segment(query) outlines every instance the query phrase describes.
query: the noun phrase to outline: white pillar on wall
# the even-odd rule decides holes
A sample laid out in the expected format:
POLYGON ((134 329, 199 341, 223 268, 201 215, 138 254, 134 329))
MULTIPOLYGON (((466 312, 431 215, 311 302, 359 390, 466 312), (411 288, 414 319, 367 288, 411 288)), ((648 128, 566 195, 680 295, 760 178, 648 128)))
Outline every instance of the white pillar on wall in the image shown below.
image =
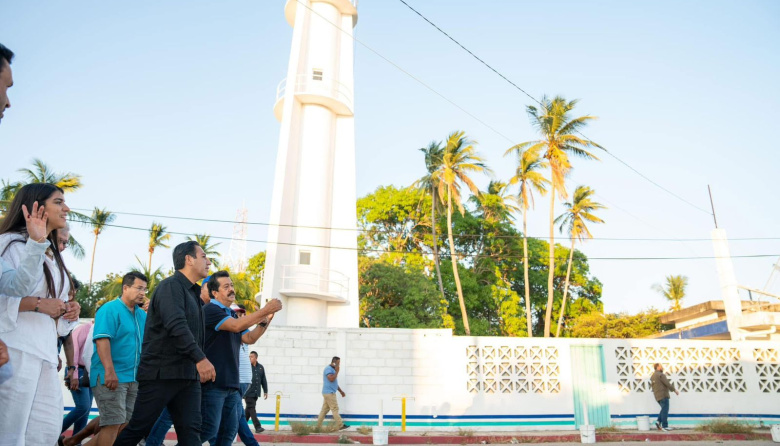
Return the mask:
POLYGON ((260 299, 262 303, 271 298, 280 298, 285 309, 276 316, 275 324, 290 326, 331 327, 357 327, 359 322, 358 299, 354 119, 353 90, 353 53, 352 30, 357 20, 356 0, 287 0, 284 14, 294 30, 287 77, 279 84, 274 112, 281 125, 275 173, 266 262, 260 299))
POLYGON ((718 275, 727 321, 728 328, 731 335, 731 340, 743 340, 744 337, 740 328, 741 324, 742 310, 741 299, 738 292, 738 285, 735 274, 729 248, 727 236, 724 229, 715 229, 711 232, 718 275))

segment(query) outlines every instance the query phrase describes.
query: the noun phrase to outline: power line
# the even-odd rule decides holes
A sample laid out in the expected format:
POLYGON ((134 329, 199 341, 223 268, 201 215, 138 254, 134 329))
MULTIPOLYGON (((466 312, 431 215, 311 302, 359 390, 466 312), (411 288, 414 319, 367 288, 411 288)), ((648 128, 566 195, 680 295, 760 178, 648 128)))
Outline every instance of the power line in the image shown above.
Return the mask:
MULTIPOLYGON (((401 234, 393 230, 353 228, 345 228, 283 224, 278 224, 263 222, 253 222, 249 221, 245 224, 260 226, 270 226, 305 229, 362 232, 363 233, 381 233, 395 235, 401 234)), ((238 221, 232 220, 203 218, 127 212, 111 211, 113 214, 154 218, 215 223, 235 224, 238 221)), ((661 242, 665 241, 672 242, 710 242, 711 238, 635 238, 629 237, 625 238, 599 237, 595 237, 587 240, 612 241, 636 241, 661 242)), ((729 238, 729 241, 757 241, 780 240, 780 237, 740 237, 736 238, 729 238)), ((466 238, 479 238, 486 236, 482 234, 453 234, 453 237, 466 238)), ((494 235, 493 238, 506 239, 522 239, 523 235, 494 235)), ((545 239, 547 236, 527 236, 530 238, 545 239)), ((72 208, 73 210, 82 211, 88 211, 91 209, 79 208, 72 208)), ((70 221, 82 222, 78 220, 72 220, 70 221)))
MULTIPOLYGON (((272 242, 264 240, 247 239, 247 242, 269 244, 315 248, 332 249, 385 254, 417 255, 422 256, 428 255, 427 253, 393 250, 331 246, 282 242, 272 242)), ((688 257, 587 257, 587 261, 594 260, 602 260, 606 261, 615 260, 638 261, 671 260, 704 260, 722 258, 715 256, 692 256, 688 257)), ((523 255, 511 256, 468 254, 457 254, 457 258, 471 258, 475 259, 484 258, 492 258, 496 260, 523 259, 523 255)), ((729 258, 755 258, 776 257, 780 256, 780 254, 754 254, 752 255, 733 255, 729 258)), ((147 228, 111 224, 107 224, 103 226, 122 229, 133 230, 148 232, 147 228)), ((168 234, 190 237, 196 234, 190 233, 171 231, 167 231, 168 234)), ((223 240, 230 240, 230 237, 215 236, 211 236, 212 239, 223 240)), ((557 256, 556 259, 562 261, 568 259, 568 255, 557 256)), ((538 260, 544 260, 549 258, 546 254, 538 257, 538 260)), ((444 253, 440 257, 450 257, 450 254, 444 253)))
POLYGON ((507 140, 509 143, 514 144, 514 140, 505 135, 444 95, 394 62, 378 52, 357 38, 352 34, 347 33, 339 25, 332 22, 325 17, 314 10, 309 6, 300 0, 297 0, 298 4, 303 6, 329 24, 352 39, 359 44, 373 53, 377 56, 414 80, 424 87, 455 107, 498 135, 507 140))
MULTIPOLYGON (((515 88, 538 104, 543 107, 544 105, 538 100, 505 76, 450 35, 410 5, 404 0, 398 0, 409 9, 453 42, 479 62, 511 85, 515 88)), ((642 173, 610 151, 603 147, 599 146, 610 156, 650 183, 681 201, 696 209, 709 215, 712 215, 712 213, 696 205, 661 185, 642 173)), ((579 134, 587 139, 591 139, 578 130, 579 134)))

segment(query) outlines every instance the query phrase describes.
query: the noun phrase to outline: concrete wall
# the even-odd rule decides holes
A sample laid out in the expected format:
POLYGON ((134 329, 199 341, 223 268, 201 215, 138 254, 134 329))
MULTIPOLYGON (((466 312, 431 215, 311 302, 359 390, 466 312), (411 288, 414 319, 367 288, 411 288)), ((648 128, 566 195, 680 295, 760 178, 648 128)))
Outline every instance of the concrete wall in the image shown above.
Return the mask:
POLYGON ((288 428, 288 420, 300 418, 314 419, 321 408, 322 371, 334 354, 343 358, 339 382, 348 397, 339 399, 342 414, 349 425, 375 425, 382 403, 386 425, 397 426, 400 422, 401 402, 394 399, 404 395, 416 398, 407 402, 408 430, 452 429, 456 426, 475 430, 540 429, 574 429, 574 390, 571 376, 588 372, 572 366, 571 347, 577 345, 602 345, 605 382, 599 390, 607 395, 611 424, 634 428, 637 415, 655 415, 659 409, 648 386, 653 362, 661 362, 682 395, 672 396, 670 424, 687 427, 718 416, 738 416, 757 423, 771 424, 780 422, 780 344, 767 342, 565 339, 469 337, 453 337, 449 330, 363 329, 330 329, 273 327, 252 349, 257 351, 268 376, 271 396, 257 404, 264 426, 272 425, 275 407, 274 392, 281 392, 281 429, 288 428))

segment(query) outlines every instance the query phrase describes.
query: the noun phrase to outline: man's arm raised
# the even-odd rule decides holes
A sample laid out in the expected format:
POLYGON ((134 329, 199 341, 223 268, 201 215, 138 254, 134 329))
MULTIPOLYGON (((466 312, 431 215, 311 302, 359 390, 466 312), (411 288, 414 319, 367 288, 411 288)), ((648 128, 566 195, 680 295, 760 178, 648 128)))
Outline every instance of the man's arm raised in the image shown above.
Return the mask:
MULTIPOLYGON (((239 319, 229 318, 220 324, 218 330, 223 331, 227 331, 236 333, 240 333, 252 326, 260 323, 268 316, 277 312, 282 309, 281 301, 277 299, 272 299, 260 310, 256 312, 239 319)), ((244 342, 249 344, 254 343, 252 342, 244 342)))

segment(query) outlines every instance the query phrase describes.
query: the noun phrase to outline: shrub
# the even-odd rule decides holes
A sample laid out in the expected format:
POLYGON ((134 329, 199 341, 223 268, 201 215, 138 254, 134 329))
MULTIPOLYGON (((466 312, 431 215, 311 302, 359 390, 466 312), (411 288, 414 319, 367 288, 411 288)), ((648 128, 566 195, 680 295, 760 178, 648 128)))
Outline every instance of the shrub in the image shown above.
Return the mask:
POLYGON ((696 427, 696 430, 713 433, 722 434, 732 434, 736 433, 745 434, 753 433, 753 427, 748 423, 741 421, 721 418, 723 419, 719 419, 711 420, 696 427))

